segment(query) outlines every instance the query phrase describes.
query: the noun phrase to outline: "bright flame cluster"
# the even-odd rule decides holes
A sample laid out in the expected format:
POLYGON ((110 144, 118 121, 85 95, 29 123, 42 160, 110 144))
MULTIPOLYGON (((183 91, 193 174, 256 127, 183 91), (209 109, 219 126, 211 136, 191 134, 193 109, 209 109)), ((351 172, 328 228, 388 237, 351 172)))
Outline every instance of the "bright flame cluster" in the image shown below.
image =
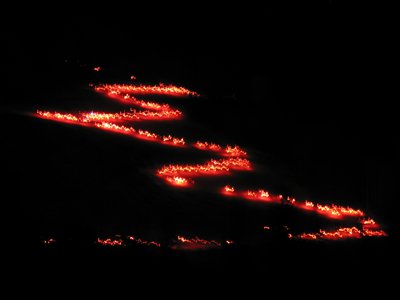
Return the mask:
POLYGON ((188 179, 183 177, 176 176, 170 177, 168 176, 164 178, 168 183, 172 185, 184 187, 184 186, 188 186, 193 182, 188 179))
POLYGON ((228 145, 224 148, 221 146, 217 144, 213 143, 203 142, 197 141, 194 145, 194 147, 202 150, 206 150, 216 152, 220 155, 224 156, 239 157, 245 157, 247 156, 247 152, 242 149, 238 146, 237 145, 233 146, 228 145))
POLYGON ((139 238, 136 237, 132 235, 128 236, 128 239, 133 242, 140 245, 150 246, 161 247, 161 244, 157 242, 153 241, 149 241, 139 238))
MULTIPOLYGON (((215 248, 220 248, 225 246, 235 244, 232 240, 219 241, 213 240, 208 240, 197 237, 189 238, 179 235, 175 239, 171 240, 168 245, 163 245, 173 250, 205 250, 215 248)), ((133 244, 141 246, 154 247, 159 248, 163 247, 162 244, 156 241, 151 241, 140 238, 133 235, 127 235, 125 238, 120 235, 115 236, 110 238, 97 238, 96 243, 102 246, 113 247, 125 247, 133 244)))
POLYGON ((255 191, 253 190, 249 190, 243 193, 242 194, 245 199, 254 200, 264 201, 271 202, 275 202, 280 203, 282 200, 283 196, 281 195, 273 195, 267 191, 263 189, 260 189, 255 191))
POLYGON ((98 238, 97 241, 98 244, 105 246, 116 246, 121 247, 126 245, 122 239, 118 239, 108 238, 106 239, 98 238))
POLYGON ((121 235, 117 235, 111 238, 97 238, 97 244, 104 246, 117 247, 124 247, 128 245, 133 243, 138 245, 147 246, 161 247, 161 244, 155 241, 150 241, 139 238, 133 235, 129 235, 125 237, 122 237, 121 235))
POLYGON ((186 142, 183 138, 169 135, 162 135, 129 126, 120 125, 115 123, 132 121, 167 120, 175 120, 181 118, 182 112, 176 109, 172 109, 169 105, 139 100, 127 93, 166 95, 179 97, 186 96, 199 96, 198 94, 182 87, 178 87, 171 85, 165 85, 161 84, 152 86, 140 85, 100 85, 95 87, 95 90, 116 98, 123 101, 127 101, 131 104, 148 110, 138 111, 132 108, 127 112, 110 113, 98 112, 89 112, 65 113, 37 110, 36 114, 39 117, 62 122, 73 123, 86 126, 92 126, 97 128, 127 135, 137 138, 144 139, 174 146, 185 146, 186 142))
MULTIPOLYGON (((263 189, 255 190, 239 191, 234 187, 230 185, 226 185, 222 190, 222 194, 225 195, 235 196, 244 200, 261 201, 272 203, 279 203, 295 207, 307 211, 312 211, 321 215, 327 218, 339 219, 346 218, 350 218, 359 224, 360 229, 356 227, 340 228, 333 232, 321 230, 317 233, 304 233, 294 236, 299 239, 315 240, 326 239, 334 240, 367 237, 380 237, 387 236, 387 233, 381 229, 378 223, 374 220, 370 218, 360 218, 365 216, 365 214, 362 210, 349 207, 340 206, 333 204, 320 204, 305 200, 304 202, 298 201, 294 198, 290 197, 283 197, 283 195, 275 195, 263 189)), ((293 234, 289 234, 289 238, 294 238, 293 234)))
POLYGON ((40 117, 51 119, 63 121, 67 121, 81 123, 111 122, 128 121, 153 120, 158 120, 179 119, 182 114, 179 110, 170 110, 157 112, 149 111, 137 111, 131 108, 129 112, 109 113, 93 112, 73 114, 65 113, 42 111, 38 110, 37 113, 40 117))
POLYGON ((56 240, 52 238, 50 238, 43 241, 43 242, 45 245, 49 245, 57 243, 56 242, 56 240))
POLYGON ((363 237, 374 237, 378 236, 380 237, 388 235, 382 230, 360 229, 356 227, 346 227, 340 228, 334 231, 329 231, 321 230, 316 233, 303 233, 296 236, 296 238, 300 239, 311 240, 322 240, 320 239, 329 240, 353 239, 359 239, 363 237))
POLYGON ((226 240, 222 242, 221 242, 214 240, 207 240, 199 238, 200 237, 189 238, 182 236, 177 236, 177 239, 173 241, 171 245, 171 249, 176 250, 206 250, 215 248, 219 248, 226 245, 230 245, 234 244, 234 242, 230 240, 226 240))
POLYGON ((172 183, 173 185, 177 185, 177 180, 183 182, 187 185, 188 181, 192 182, 194 181, 185 177, 192 176, 209 176, 227 174, 233 170, 250 170, 251 166, 249 160, 237 157, 234 158, 222 159, 217 160, 213 159, 207 162, 202 164, 188 165, 170 165, 164 166, 157 171, 158 176, 163 177, 168 183, 172 183))

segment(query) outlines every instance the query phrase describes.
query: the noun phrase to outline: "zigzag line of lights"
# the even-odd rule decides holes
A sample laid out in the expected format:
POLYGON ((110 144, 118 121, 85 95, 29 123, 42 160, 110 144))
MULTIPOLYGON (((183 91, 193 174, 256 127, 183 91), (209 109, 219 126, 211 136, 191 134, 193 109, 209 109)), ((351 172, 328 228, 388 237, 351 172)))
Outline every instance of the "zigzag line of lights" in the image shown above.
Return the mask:
MULTIPOLYGON (((178 187, 187 187, 195 185, 192 177, 205 176, 228 175, 233 171, 251 171, 252 167, 246 151, 238 146, 222 146, 216 143, 200 141, 187 143, 184 138, 170 135, 162 135, 122 124, 125 122, 177 120, 182 118, 182 112, 168 105, 138 99, 133 95, 156 95, 180 97, 199 97, 199 94, 182 87, 161 84, 157 85, 136 85, 104 84, 94 87, 95 91, 127 104, 139 107, 146 110, 139 111, 131 108, 127 111, 115 113, 97 112, 88 112, 66 113, 37 110, 36 116, 54 121, 70 123, 75 125, 90 126, 100 129, 171 146, 192 147, 204 151, 208 151, 227 158, 213 159, 201 164, 177 165, 165 165, 156 171, 156 175, 164 179, 166 183, 178 187)), ((297 201, 293 198, 280 195, 274 195, 263 189, 238 191, 232 186, 228 185, 222 188, 222 195, 239 198, 248 201, 260 201, 268 203, 280 203, 292 206, 302 210, 314 212, 328 218, 340 219, 345 218, 356 218, 359 227, 345 227, 332 231, 319 230, 315 233, 304 233, 294 236, 288 233, 289 239, 326 240, 334 240, 387 235, 374 220, 369 218, 365 219, 365 213, 359 209, 331 204, 320 204, 309 201, 297 201)), ((174 244, 175 249, 208 248, 219 247, 223 243, 212 241, 208 241, 197 238, 190 239, 179 236, 174 244)), ((122 246, 127 243, 122 239, 100 239, 96 242, 102 245, 111 246, 122 246)), ((138 239, 132 236, 129 240, 140 244, 156 246, 159 244, 138 239)), ((49 245, 54 241, 48 240, 49 245)))

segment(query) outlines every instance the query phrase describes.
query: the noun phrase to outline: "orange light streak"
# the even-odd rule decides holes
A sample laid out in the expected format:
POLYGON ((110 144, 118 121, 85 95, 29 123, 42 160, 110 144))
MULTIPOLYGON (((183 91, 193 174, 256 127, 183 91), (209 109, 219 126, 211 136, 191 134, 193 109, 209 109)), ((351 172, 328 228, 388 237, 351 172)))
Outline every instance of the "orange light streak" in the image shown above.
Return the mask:
POLYGON ((97 243, 104 246, 119 247, 125 246, 125 244, 123 240, 121 239, 113 239, 109 238, 105 239, 98 238, 97 241, 97 243))
POLYGON ((177 239, 173 241, 170 247, 173 250, 193 250, 191 251, 200 250, 207 250, 216 248, 220 248, 225 245, 232 245, 234 242, 231 240, 226 240, 222 242, 219 242, 215 240, 207 240, 199 238, 200 237, 189 238, 182 236, 177 236, 177 239))
POLYGON ((165 180, 170 184, 175 186, 186 187, 190 185, 191 183, 187 178, 176 176, 172 177, 166 177, 165 180))
POLYGON ((137 244, 141 245, 150 246, 161 247, 161 244, 157 242, 153 241, 149 241, 138 238, 132 235, 128 236, 127 235, 128 240, 137 244))
POLYGON ((281 203, 282 197, 279 195, 271 195, 268 191, 261 189, 257 190, 249 190, 245 192, 242 192, 242 197, 245 199, 250 200, 263 201, 268 202, 272 202, 281 203))
POLYGON ((235 188, 231 186, 227 185, 224 187, 225 192, 230 193, 231 193, 235 192, 235 188))
POLYGON ((354 239, 359 239, 363 237, 380 237, 387 236, 387 233, 382 230, 373 230, 362 228, 364 229, 360 229, 356 227, 346 227, 340 228, 334 231, 326 231, 321 229, 318 233, 303 233, 295 237, 299 239, 320 240, 333 240, 354 239))
POLYGON ((224 148, 220 145, 214 143, 204 142, 197 141, 197 142, 193 144, 194 147, 198 149, 210 151, 215 152, 222 156, 241 157, 245 157, 247 156, 247 152, 242 149, 238 146, 237 145, 233 146, 228 145, 224 148))
POLYGON ((174 175, 189 176, 220 175, 224 173, 228 173, 233 170, 251 170, 250 162, 246 159, 238 158, 230 158, 228 159, 221 159, 217 160, 213 159, 203 164, 187 165, 170 165, 164 166, 156 172, 160 176, 170 176, 174 175))

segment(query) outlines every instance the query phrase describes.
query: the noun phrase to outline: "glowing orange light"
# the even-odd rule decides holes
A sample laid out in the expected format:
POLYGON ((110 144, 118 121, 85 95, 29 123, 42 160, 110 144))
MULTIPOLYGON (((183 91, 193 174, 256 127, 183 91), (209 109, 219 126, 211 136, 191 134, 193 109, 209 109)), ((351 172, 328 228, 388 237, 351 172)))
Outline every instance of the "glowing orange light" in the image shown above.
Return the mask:
POLYGON ((304 233, 300 235, 299 238, 303 239, 316 240, 317 238, 316 234, 306 233, 304 233))
POLYGON ((363 225, 376 225, 376 223, 373 219, 369 218, 367 219, 363 219, 362 222, 363 225))
POLYGON ((101 71, 101 67, 99 66, 95 67, 92 69, 97 72, 101 71))
POLYGON ((170 135, 161 136, 155 133, 140 129, 136 129, 122 125, 117 125, 116 122, 128 121, 161 120, 181 119, 182 114, 179 110, 173 109, 168 104, 160 104, 137 99, 128 93, 151 94, 157 94, 173 96, 198 96, 198 94, 187 89, 170 85, 169 86, 161 84, 156 86, 132 85, 100 85, 95 87, 95 91, 105 93, 122 101, 129 101, 130 104, 151 110, 138 111, 131 108, 128 112, 110 113, 97 112, 77 113, 63 113, 37 110, 37 116, 44 118, 62 122, 75 123, 87 126, 93 126, 100 129, 112 131, 117 133, 128 134, 133 137, 175 146, 185 146, 186 142, 183 138, 174 137, 170 135))
POLYGON ((303 233, 297 236, 297 238, 302 239, 309 239, 313 240, 322 239, 331 240, 354 239, 359 239, 365 236, 373 237, 377 237, 388 236, 383 230, 358 229, 357 227, 346 227, 344 228, 340 228, 334 231, 329 231, 321 230, 317 233, 303 233))
POLYGON ((56 243, 56 240, 52 238, 50 238, 48 239, 43 241, 44 244, 47 245, 53 244, 56 243))
POLYGON ((225 149, 225 155, 230 156, 241 157, 239 156, 243 157, 247 156, 247 153, 238 146, 236 146, 232 147, 228 145, 225 149))
POLYGON ((187 185, 188 187, 190 183, 188 179, 187 179, 183 177, 175 176, 173 177, 166 177, 165 180, 172 185, 186 187, 187 185))
POLYGON ((112 247, 116 246, 118 247, 125 246, 125 244, 123 240, 121 239, 113 239, 109 238, 105 239, 98 238, 97 241, 98 244, 105 246, 112 246, 112 247))
POLYGON ((127 235, 128 240, 137 244, 141 245, 150 246, 161 247, 161 244, 154 241, 149 241, 139 238, 136 237, 132 235, 128 236, 127 235))
POLYGON ((273 202, 280 203, 282 198, 280 195, 271 195, 268 191, 261 189, 260 189, 256 191, 254 190, 249 190, 246 192, 242 193, 244 199, 253 200, 264 201, 269 202, 273 202))
POLYGON ((296 199, 294 198, 290 198, 288 195, 287 200, 287 202, 294 205, 296 203, 296 199))
MULTIPOLYGON (((191 238, 187 238, 183 236, 178 236, 171 246, 171 249, 176 250, 205 250, 222 247, 223 243, 213 240, 208 240, 202 239, 198 237, 191 238)), ((228 240, 224 242, 229 245, 233 244, 233 241, 229 240, 228 240)))
POLYGON ((385 237, 389 235, 384 231, 382 230, 376 230, 364 229, 363 235, 365 236, 374 237, 385 237))
POLYGON ((228 173, 232 170, 250 170, 250 163, 247 159, 237 158, 231 158, 227 159, 223 159, 215 160, 213 159, 203 164, 189 165, 172 165, 164 166, 156 172, 160 176, 165 176, 178 175, 185 176, 183 175, 192 176, 217 175, 228 173))
POLYGON ((374 221, 374 220, 370 218, 365 218, 367 219, 361 219, 361 223, 364 230, 368 230, 375 229, 379 228, 379 224, 374 221))
POLYGON ((305 202, 306 207, 310 207, 313 208, 315 206, 313 202, 307 201, 305 201, 305 202))
POLYGON ((220 145, 213 143, 203 142, 198 141, 194 144, 194 148, 195 147, 199 149, 212 151, 217 152, 218 152, 222 150, 222 147, 220 145))
POLYGON ((221 155, 223 156, 240 157, 246 157, 247 153, 242 149, 238 146, 233 146, 227 145, 224 149, 223 147, 219 145, 214 143, 204 142, 197 141, 193 146, 196 148, 203 150, 211 151, 216 152, 221 155))
POLYGON ((230 193, 236 192, 235 191, 234 187, 227 185, 224 187, 225 192, 230 193))

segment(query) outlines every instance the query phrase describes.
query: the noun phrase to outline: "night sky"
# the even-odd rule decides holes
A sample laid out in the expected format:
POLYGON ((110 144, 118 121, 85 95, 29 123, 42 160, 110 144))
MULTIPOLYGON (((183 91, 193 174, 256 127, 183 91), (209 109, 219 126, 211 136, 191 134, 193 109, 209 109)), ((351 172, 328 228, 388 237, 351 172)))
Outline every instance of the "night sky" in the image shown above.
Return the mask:
MULTIPOLYGON (((148 8, 126 9, 121 8, 85 13, 68 7, 63 13, 39 14, 22 12, 2 25, 4 89, 1 104, 3 137, 1 163, 5 178, 2 199, 9 256, 22 264, 47 265, 54 269, 82 260, 93 265, 123 266, 145 270, 199 270, 213 272, 263 271, 267 268, 294 272, 311 266, 317 274, 330 273, 319 262, 322 258, 329 264, 342 264, 358 270, 376 267, 382 270, 396 262, 394 240, 398 233, 396 204, 398 143, 394 97, 389 91, 393 81, 388 74, 391 63, 390 17, 385 18, 373 7, 344 6, 334 1, 322 1, 318 5, 290 4, 284 0, 284 4, 250 8, 232 7, 228 9, 188 8, 185 12, 153 11, 148 8), (255 229, 266 223, 276 226, 299 224, 305 228, 327 224, 325 220, 306 215, 301 212, 223 199, 209 191, 179 191, 158 181, 151 172, 160 165, 208 157, 151 144, 105 132, 36 119, 29 115, 39 109, 71 111, 118 110, 118 105, 95 93, 88 87, 89 83, 125 83, 135 74, 139 83, 154 84, 162 82, 186 87, 206 96, 201 100, 170 101, 188 115, 184 121, 152 127, 190 137, 202 135, 208 139, 244 146, 261 169, 255 174, 242 177, 242 182, 256 187, 267 184, 275 192, 306 199, 323 200, 361 208, 380 223, 390 236, 384 239, 290 244, 279 235, 267 238, 255 229), (231 238, 242 242, 241 246, 223 250, 186 253, 169 251, 159 252, 140 248, 124 249, 104 249, 93 244, 97 237, 133 232, 165 242, 179 232, 214 238, 231 238), (43 240, 54 236, 59 242, 53 247, 43 247, 43 240), (93 72, 94 66, 101 66, 101 72, 93 72)), ((202 182, 206 186, 225 182, 219 178, 202 182)))

